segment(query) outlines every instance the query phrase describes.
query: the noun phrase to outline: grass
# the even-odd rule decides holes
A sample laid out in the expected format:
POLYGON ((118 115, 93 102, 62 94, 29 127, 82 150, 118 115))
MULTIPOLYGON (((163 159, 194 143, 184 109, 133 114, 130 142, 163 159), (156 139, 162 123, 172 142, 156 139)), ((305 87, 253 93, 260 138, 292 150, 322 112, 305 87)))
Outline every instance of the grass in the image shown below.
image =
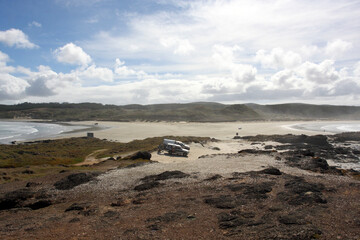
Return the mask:
POLYGON ((8 145, 0 145, 0 168, 13 168, 30 166, 49 165, 69 165, 78 163, 83 161, 86 156, 97 150, 107 149, 98 153, 97 158, 108 157, 120 154, 138 151, 154 151, 164 138, 170 138, 185 142, 195 142, 206 141, 210 138, 198 137, 180 137, 166 136, 162 137, 147 138, 143 140, 136 140, 126 143, 112 142, 95 138, 71 138, 55 140, 50 140, 42 141, 30 144, 8 145))

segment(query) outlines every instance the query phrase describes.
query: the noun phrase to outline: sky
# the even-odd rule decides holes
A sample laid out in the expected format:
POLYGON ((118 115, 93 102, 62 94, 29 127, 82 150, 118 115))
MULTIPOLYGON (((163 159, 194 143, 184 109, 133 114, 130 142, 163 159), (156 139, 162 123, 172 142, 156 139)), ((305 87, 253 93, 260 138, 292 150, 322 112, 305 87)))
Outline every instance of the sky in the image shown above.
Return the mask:
POLYGON ((360 105, 360 1, 356 0, 199 0, 42 0, 0 0, 0 104, 16 104, 24 102, 92 102, 115 105, 202 102, 275 104, 293 102, 319 104, 350 105, 360 105))

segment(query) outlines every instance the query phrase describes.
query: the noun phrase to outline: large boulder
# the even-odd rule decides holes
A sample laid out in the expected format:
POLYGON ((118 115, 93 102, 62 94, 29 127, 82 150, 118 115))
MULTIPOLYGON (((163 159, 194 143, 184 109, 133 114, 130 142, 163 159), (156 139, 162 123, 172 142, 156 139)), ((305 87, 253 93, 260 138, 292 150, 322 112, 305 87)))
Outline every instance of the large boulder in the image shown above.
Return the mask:
POLYGON ((133 160, 139 159, 150 160, 151 158, 151 154, 149 152, 145 151, 140 151, 136 153, 129 158, 133 160))
POLYGON ((60 180, 54 184, 54 187, 59 190, 68 190, 73 188, 77 186, 88 182, 92 180, 97 176, 100 174, 98 172, 94 172, 92 173, 78 173, 72 174, 60 180))

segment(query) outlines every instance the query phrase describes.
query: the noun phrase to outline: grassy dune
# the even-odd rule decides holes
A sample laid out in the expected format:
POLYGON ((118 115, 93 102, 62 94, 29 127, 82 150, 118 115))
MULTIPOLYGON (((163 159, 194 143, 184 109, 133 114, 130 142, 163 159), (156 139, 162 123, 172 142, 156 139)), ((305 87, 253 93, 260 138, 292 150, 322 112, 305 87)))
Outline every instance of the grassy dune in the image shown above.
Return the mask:
POLYGON ((210 138, 196 137, 182 137, 166 136, 164 137, 159 137, 149 138, 142 140, 135 140, 128 143, 111 142, 95 138, 71 138, 55 140, 47 140, 29 144, 9 145, 0 145, 0 168, 9 168, 39 165, 58 165, 63 164, 67 165, 82 162, 86 156, 97 150, 106 149, 105 151, 101 151, 97 157, 110 157, 118 154, 122 154, 140 150, 149 151, 155 150, 164 138, 171 138, 186 142, 195 142, 208 140, 210 138))

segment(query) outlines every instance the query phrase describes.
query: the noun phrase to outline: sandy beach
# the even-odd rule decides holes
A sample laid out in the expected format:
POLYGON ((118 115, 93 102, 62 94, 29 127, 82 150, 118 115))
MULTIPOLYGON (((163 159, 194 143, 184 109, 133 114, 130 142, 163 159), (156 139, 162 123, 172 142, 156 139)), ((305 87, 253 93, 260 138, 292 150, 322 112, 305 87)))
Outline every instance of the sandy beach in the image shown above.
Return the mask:
MULTIPOLYGON (((273 122, 231 122, 209 123, 177 122, 103 122, 86 121, 82 122, 69 122, 72 124, 93 126, 98 122, 98 127, 103 129, 94 132, 96 137, 121 142, 128 142, 137 139, 144 139, 149 137, 166 136, 194 136, 215 138, 221 140, 228 140, 233 138, 237 133, 241 136, 245 136, 261 134, 302 134, 311 135, 322 134, 318 131, 312 131, 293 129, 289 126, 299 124, 310 123, 312 122, 293 121, 289 122, 285 121, 273 122)), ((85 136, 84 132, 63 134, 59 137, 76 137, 85 136)))

